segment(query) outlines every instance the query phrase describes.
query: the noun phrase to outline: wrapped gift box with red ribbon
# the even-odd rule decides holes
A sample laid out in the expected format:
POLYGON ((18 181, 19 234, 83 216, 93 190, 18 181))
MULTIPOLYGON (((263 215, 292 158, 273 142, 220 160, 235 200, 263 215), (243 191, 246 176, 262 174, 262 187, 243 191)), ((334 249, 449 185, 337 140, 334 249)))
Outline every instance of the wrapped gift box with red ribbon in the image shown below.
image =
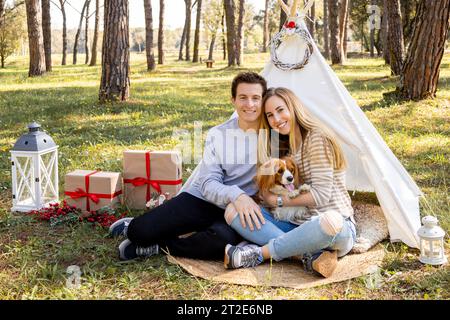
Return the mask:
POLYGON ((112 208, 120 204, 120 196, 122 193, 122 177, 120 173, 88 170, 76 170, 65 175, 65 194, 67 197, 67 203, 83 210, 83 212, 91 211, 95 211, 105 206, 112 207, 112 208))
POLYGON ((155 192, 164 194, 168 193, 172 197, 178 193, 182 185, 182 163, 180 153, 175 151, 148 151, 129 150, 124 151, 123 162, 124 168, 123 172, 124 180, 124 199, 129 208, 134 209, 146 209, 146 203, 151 199, 152 192, 155 192))

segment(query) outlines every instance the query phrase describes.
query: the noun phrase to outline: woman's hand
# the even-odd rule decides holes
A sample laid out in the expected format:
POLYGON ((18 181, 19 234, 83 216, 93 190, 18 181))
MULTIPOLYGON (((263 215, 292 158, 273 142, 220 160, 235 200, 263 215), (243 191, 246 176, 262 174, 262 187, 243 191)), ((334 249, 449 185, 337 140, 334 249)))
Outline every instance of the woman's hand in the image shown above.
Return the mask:
POLYGON ((278 196, 269 191, 264 191, 262 192, 261 193, 261 200, 263 201, 263 205, 267 206, 268 207, 277 207, 277 198, 278 196))

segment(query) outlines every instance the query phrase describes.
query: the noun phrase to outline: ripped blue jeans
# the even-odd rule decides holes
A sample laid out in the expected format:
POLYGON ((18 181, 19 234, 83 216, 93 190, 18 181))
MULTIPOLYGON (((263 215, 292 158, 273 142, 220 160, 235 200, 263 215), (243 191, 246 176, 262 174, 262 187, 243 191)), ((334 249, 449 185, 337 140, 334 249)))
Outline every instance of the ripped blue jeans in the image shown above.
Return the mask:
POLYGON ((269 251, 272 258, 277 261, 290 257, 316 253, 324 249, 329 250, 336 250, 339 258, 345 255, 352 249, 356 239, 356 229, 354 223, 349 219, 345 219, 341 230, 335 235, 329 235, 324 232, 320 224, 319 216, 314 216, 311 220, 306 222, 299 226, 288 222, 276 220, 271 213, 264 208, 260 208, 263 214, 266 222, 259 230, 255 228, 252 232, 248 227, 244 228, 240 222, 239 215, 235 216, 230 225, 236 231, 246 240, 262 246, 268 244, 269 251))

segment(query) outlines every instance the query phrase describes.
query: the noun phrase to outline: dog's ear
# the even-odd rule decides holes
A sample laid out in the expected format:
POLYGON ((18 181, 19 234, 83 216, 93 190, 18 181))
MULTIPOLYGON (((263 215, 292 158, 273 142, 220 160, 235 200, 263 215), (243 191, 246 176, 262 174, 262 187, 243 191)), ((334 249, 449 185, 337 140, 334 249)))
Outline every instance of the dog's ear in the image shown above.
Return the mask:
POLYGON ((267 161, 267 162, 260 166, 256 177, 256 183, 261 191, 266 191, 270 189, 275 183, 275 173, 276 175, 275 166, 276 162, 274 161, 267 161))
POLYGON ((284 161, 285 159, 288 170, 293 174, 294 178, 294 184, 297 188, 300 184, 300 177, 299 170, 297 165, 292 157, 286 157, 283 159, 284 161))

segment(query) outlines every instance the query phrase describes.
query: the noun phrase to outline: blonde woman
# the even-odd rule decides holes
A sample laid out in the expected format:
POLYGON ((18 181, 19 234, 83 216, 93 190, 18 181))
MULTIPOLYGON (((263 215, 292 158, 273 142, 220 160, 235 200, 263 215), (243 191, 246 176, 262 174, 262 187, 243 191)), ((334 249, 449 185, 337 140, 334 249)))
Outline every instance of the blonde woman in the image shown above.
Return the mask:
POLYGON ((284 88, 270 88, 264 96, 258 142, 258 158, 259 164, 265 163, 276 150, 271 150, 271 135, 276 131, 279 135, 279 157, 289 154, 293 156, 300 172, 302 182, 310 185, 310 191, 292 199, 275 195, 269 192, 262 195, 265 203, 268 207, 295 206, 305 206, 309 209, 299 221, 288 222, 275 220, 268 210, 263 208, 265 223, 258 224, 256 229, 248 222, 255 218, 237 212, 232 204, 227 207, 225 217, 228 224, 247 240, 258 245, 251 244, 238 246, 227 245, 225 249, 225 268, 253 267, 270 258, 277 261, 290 257, 300 257, 306 270, 313 271, 327 277, 331 275, 337 264, 337 258, 346 255, 354 245, 356 234, 350 198, 345 186, 345 170, 346 164, 342 149, 328 129, 309 115, 291 90, 284 88))

